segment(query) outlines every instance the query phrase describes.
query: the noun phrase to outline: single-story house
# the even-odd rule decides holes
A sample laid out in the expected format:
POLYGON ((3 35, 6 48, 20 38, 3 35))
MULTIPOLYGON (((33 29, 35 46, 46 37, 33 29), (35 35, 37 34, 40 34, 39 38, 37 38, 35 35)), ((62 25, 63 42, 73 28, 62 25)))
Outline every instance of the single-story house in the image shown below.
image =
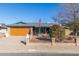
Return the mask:
POLYGON ((5 37, 7 32, 7 25, 6 25, 2 23, 0 23, 0 38, 3 37, 5 37))
POLYGON ((2 23, 0 23, 0 33, 6 34, 7 30, 7 25, 6 25, 2 23))
POLYGON ((69 36, 70 35, 72 31, 69 29, 65 28, 65 36, 69 36))
POLYGON ((19 22, 17 23, 16 23, 8 25, 8 36, 27 36, 27 34, 34 35, 36 35, 40 33, 41 34, 47 33, 49 29, 49 25, 50 26, 53 24, 51 23, 40 23, 42 24, 36 23, 27 23, 23 22, 19 22))
MULTIPOLYGON (((40 23, 42 24, 36 23, 28 23, 22 22, 18 22, 16 23, 7 25, 7 31, 6 35, 9 36, 27 36, 29 34, 32 36, 42 34, 48 34, 49 28, 51 26, 55 24, 51 23, 40 23)), ((65 28, 65 36, 71 35, 70 34, 72 31, 67 28, 65 28)), ((5 29, 6 29, 6 28, 5 27, 5 29)))

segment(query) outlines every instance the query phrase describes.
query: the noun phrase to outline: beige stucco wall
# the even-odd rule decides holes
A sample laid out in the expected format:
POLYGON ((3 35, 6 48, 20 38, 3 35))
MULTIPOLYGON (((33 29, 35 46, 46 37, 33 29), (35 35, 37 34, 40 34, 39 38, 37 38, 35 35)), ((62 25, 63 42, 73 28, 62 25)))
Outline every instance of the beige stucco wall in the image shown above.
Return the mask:
POLYGON ((9 27, 7 28, 6 37, 8 37, 10 36, 10 28, 9 27))
POLYGON ((65 29, 65 35, 68 36, 71 32, 71 30, 67 29, 65 29))

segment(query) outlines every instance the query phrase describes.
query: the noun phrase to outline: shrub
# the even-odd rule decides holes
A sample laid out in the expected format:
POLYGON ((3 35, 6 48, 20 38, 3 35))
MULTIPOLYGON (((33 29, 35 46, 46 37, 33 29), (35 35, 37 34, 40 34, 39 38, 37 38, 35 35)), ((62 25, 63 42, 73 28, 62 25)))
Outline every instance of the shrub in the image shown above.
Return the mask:
POLYGON ((65 36, 65 32, 63 28, 61 26, 57 25, 54 25, 50 27, 49 34, 50 38, 54 38, 52 37, 56 38, 61 41, 63 40, 65 36))

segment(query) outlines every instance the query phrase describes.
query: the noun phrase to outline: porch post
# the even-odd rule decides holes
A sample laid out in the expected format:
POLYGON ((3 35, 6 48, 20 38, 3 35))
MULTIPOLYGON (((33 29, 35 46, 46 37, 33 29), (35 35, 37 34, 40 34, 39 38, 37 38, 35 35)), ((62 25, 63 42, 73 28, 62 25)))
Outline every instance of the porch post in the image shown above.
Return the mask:
POLYGON ((8 29, 6 31, 6 37, 9 37, 10 35, 10 28, 8 26, 8 29))
POLYGON ((30 35, 30 39, 28 40, 31 40, 33 36, 33 28, 31 28, 30 35))
POLYGON ((39 34, 41 34, 41 27, 39 27, 39 34))
POLYGON ((33 33, 33 29, 31 28, 30 27, 29 32, 26 37, 26 45, 29 45, 29 43, 32 38, 33 33))
POLYGON ((45 27, 45 29, 45 35, 47 32, 45 27))
POLYGON ((30 44, 29 43, 30 36, 31 35, 27 34, 26 39, 26 45, 30 44))

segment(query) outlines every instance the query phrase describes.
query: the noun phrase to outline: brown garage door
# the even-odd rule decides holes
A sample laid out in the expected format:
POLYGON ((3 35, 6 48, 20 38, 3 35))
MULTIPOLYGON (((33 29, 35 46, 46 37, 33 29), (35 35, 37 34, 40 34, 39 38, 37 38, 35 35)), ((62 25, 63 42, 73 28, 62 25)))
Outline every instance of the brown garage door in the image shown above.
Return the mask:
POLYGON ((29 33, 30 29, 31 28, 10 28, 10 35, 15 36, 25 36, 29 33))

